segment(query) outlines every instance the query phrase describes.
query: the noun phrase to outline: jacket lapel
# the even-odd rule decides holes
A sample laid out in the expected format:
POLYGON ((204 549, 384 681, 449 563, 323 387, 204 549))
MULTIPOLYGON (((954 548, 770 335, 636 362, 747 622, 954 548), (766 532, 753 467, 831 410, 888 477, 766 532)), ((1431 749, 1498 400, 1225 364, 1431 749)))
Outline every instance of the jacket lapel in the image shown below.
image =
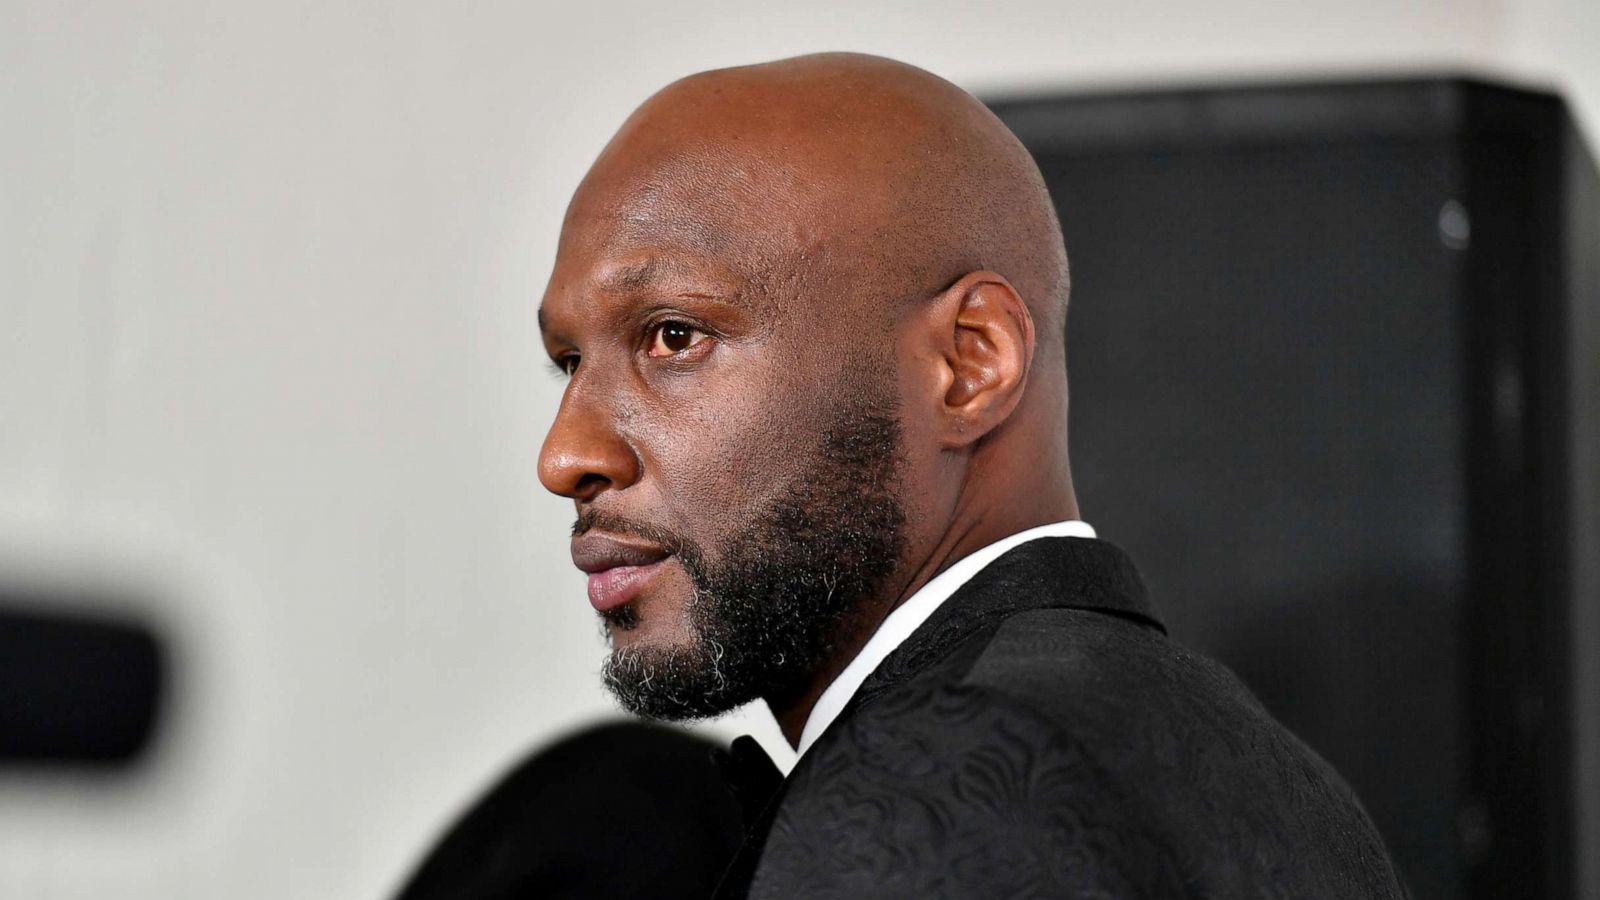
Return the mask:
MULTIPOLYGON (((1142 581, 1128 556, 1118 547, 1102 540, 1077 538, 1040 538, 1020 545, 989 564, 953 595, 869 676, 829 730, 850 716, 857 706, 936 663, 974 633, 1020 611, 1053 608, 1091 610, 1127 618, 1165 633, 1165 629, 1151 610, 1142 581)), ((770 777, 776 769, 755 779, 763 783, 757 790, 745 789, 749 769, 774 766, 751 737, 738 738, 725 759, 718 759, 746 810, 747 836, 718 886, 716 900, 746 897, 768 835, 794 774, 774 786, 770 777), (752 747, 762 760, 754 762, 750 752, 752 747)), ((809 754, 796 763, 796 773, 809 762, 809 754)))

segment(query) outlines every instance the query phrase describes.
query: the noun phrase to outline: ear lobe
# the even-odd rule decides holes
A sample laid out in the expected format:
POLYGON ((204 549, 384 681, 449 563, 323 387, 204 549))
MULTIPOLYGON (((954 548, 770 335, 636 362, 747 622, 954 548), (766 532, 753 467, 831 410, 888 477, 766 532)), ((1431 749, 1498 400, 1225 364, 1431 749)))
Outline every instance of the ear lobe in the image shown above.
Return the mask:
POLYGON ((1035 344, 1034 322, 1028 308, 1008 281, 996 273, 981 270, 963 277, 947 291, 947 297, 954 302, 954 319, 949 321, 950 339, 946 346, 946 361, 951 377, 942 401, 947 424, 945 446, 952 448, 970 445, 1007 419, 1020 401, 1032 362, 1035 344))

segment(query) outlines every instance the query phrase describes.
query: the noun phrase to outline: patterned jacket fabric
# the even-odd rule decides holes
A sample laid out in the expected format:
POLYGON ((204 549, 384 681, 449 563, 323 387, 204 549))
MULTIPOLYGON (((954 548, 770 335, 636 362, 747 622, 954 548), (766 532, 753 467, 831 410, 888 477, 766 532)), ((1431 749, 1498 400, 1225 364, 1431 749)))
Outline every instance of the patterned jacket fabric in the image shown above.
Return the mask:
POLYGON ((1108 542, 1075 538, 1045 538, 1028 542, 989 565, 953 596, 880 666, 764 806, 718 895, 781 898, 1390 898, 1406 895, 1379 836, 1352 792, 1326 763, 1270 716, 1228 669, 1167 639, 1128 557, 1108 542))

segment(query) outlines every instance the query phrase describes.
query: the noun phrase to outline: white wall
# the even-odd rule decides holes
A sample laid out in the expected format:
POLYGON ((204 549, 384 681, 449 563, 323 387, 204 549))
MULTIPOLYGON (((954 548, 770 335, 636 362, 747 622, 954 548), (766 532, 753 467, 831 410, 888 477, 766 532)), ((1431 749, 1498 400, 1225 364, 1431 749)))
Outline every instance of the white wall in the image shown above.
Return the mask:
MULTIPOLYGON (((926 3, 578 3, 554 9, 527 2, 0 3, 0 578, 131 584, 180 643, 180 697, 154 763, 133 779, 107 780, 0 771, 0 898, 381 898, 458 804, 526 748, 611 707, 596 685, 599 635, 564 549, 569 509, 540 491, 533 462, 559 393, 540 360, 533 316, 566 198, 595 152, 631 107, 663 82, 694 70, 826 48, 862 49, 905 58, 979 89, 1165 81, 1177 77, 1466 67, 1569 82, 1591 124, 1600 120, 1600 15, 1593 0, 1315 0, 926 3)), ((756 727, 775 746, 775 731, 759 712, 722 730, 756 727)))
POLYGON ((1502 14, 1502 27, 1496 44, 1500 70, 1516 73, 1530 81, 1563 92, 1577 115, 1592 155, 1600 152, 1600 79, 1600 3, 1595 0, 1506 0, 1502 14))

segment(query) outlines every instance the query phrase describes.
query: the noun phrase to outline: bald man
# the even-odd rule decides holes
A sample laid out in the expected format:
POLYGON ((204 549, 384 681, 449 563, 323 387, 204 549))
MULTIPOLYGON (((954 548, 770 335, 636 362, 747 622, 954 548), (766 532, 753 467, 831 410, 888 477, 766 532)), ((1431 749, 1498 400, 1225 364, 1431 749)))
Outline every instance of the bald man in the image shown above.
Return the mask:
POLYGON ((722 897, 1395 897, 1403 893, 1377 833, 1351 792, 1325 763, 1271 718, 1225 668, 1166 639, 1130 560, 1080 519, 1067 455, 1066 250, 1038 168, 1012 134, 972 96, 925 71, 884 59, 831 53, 697 75, 668 86, 634 113, 600 155, 571 201, 539 319, 545 347, 568 384, 538 461, 542 483, 577 506, 571 551, 612 644, 603 678, 626 709, 663 720, 714 716, 761 697, 801 756, 788 780, 754 797, 750 834, 719 890, 722 897))

